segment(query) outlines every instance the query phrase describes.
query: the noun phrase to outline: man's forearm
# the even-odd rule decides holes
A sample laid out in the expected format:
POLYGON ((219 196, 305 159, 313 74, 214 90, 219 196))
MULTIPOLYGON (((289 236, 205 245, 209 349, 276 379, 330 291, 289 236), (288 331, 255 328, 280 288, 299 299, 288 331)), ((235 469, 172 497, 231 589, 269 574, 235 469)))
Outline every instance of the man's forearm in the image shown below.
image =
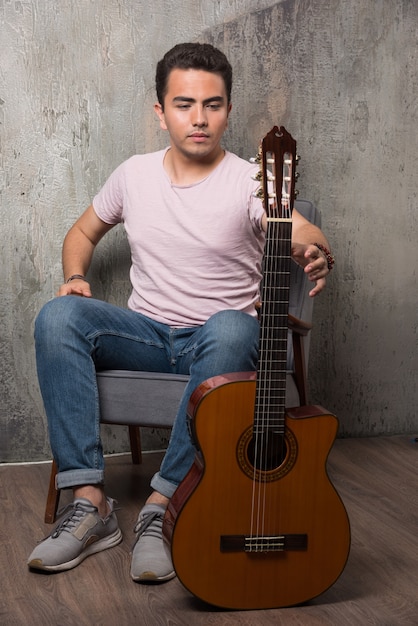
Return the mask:
POLYGON ((62 261, 64 280, 65 282, 70 276, 77 275, 85 276, 90 266, 95 246, 75 225, 67 234, 64 240, 62 251, 62 261))

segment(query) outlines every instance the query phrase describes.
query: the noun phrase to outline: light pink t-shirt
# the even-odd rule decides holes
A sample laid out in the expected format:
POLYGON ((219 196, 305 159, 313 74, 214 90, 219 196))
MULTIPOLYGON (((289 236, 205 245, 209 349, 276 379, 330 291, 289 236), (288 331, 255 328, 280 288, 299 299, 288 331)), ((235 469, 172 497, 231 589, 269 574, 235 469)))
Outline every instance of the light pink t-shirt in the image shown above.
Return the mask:
POLYGON ((172 184, 163 164, 166 149, 154 153, 133 156, 116 169, 93 200, 94 209, 99 218, 109 224, 124 223, 131 250, 132 263, 130 277, 133 288, 128 304, 130 308, 160 322, 176 327, 188 327, 202 324, 214 313, 227 309, 233 309, 256 315, 254 306, 258 299, 264 236, 261 226, 262 203, 252 195, 259 185, 251 177, 258 168, 229 152, 208 177, 195 184, 183 187, 172 184))

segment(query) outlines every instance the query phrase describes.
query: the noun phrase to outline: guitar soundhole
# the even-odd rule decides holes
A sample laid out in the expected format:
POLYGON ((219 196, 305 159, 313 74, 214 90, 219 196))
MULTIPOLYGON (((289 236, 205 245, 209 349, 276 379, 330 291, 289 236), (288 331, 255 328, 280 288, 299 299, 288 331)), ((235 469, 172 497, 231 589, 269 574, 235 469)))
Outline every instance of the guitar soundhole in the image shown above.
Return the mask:
POLYGON ((247 452, 248 461, 255 469, 263 471, 271 471, 281 466, 287 455, 287 446, 285 438, 282 434, 272 432, 260 437, 260 442, 253 436, 248 445, 247 452))
POLYGON ((271 431, 266 434, 254 436, 252 428, 248 428, 243 434, 238 442, 237 453, 238 462, 241 468, 248 477, 263 482, 269 482, 277 480, 281 478, 291 470, 296 461, 297 453, 297 445, 296 438, 287 427, 284 434, 271 431))

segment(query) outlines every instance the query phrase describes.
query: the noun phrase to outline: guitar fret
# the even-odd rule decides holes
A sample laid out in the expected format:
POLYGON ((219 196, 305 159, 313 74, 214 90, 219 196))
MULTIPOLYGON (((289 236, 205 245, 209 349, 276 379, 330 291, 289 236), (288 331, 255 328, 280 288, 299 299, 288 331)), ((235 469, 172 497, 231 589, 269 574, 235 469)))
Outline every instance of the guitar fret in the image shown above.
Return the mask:
MULTIPOLYGON (((286 380, 287 370, 285 369, 278 371, 271 370, 270 367, 265 374, 265 376, 259 378, 259 388, 264 388, 267 386, 271 387, 273 384, 277 386, 281 383, 286 385, 286 380)), ((268 362, 264 365, 268 366, 268 362)))
MULTIPOLYGON (((275 430, 273 431, 278 433, 276 434, 281 434, 281 427, 283 427, 283 430, 285 425, 283 420, 283 422, 281 423, 273 424, 271 430, 275 430)), ((265 427, 264 429, 260 428, 261 429, 254 428, 253 431, 254 436, 258 436, 263 435, 266 431, 265 427)))
MULTIPOLYGON (((281 382, 280 380, 279 382, 274 385, 274 388, 275 390, 286 389, 286 381, 281 382)), ((273 392, 268 385, 262 385, 258 388, 261 390, 266 391, 268 388, 268 390, 273 392)))
MULTIPOLYGON (((268 339, 268 338, 262 336, 259 341, 266 341, 264 342, 271 341, 269 342, 274 341, 276 345, 278 344, 282 344, 286 343, 287 339, 287 333, 288 329, 286 328, 281 328, 277 330, 287 331, 286 332, 286 336, 284 337, 279 337, 279 336, 272 338, 268 339)), ((278 349, 282 349, 284 348, 280 348, 278 349)))
POLYGON ((268 404, 267 411, 258 410, 256 415, 259 417, 262 417, 267 414, 269 417, 269 419, 274 419, 272 418, 280 419, 281 415, 278 411, 273 409, 280 409, 284 408, 285 404, 284 400, 285 400, 284 396, 278 399, 277 402, 269 402, 268 404))
POLYGON ((284 397, 286 388, 286 380, 278 382, 274 380, 274 385, 263 385, 259 387, 259 390, 263 392, 269 392, 266 399, 267 405, 271 398, 284 397))
POLYGON ((285 405, 285 398, 284 394, 282 398, 278 398, 276 402, 269 403, 265 406, 260 406, 255 414, 260 418, 264 418, 266 414, 270 418, 277 418, 282 416, 277 409, 282 409, 285 405))
POLYGON ((285 408, 286 407, 282 406, 277 408, 281 409, 280 410, 280 414, 256 414, 254 420, 254 432, 260 434, 263 432, 272 428, 276 429, 278 427, 286 420, 281 416, 285 414, 285 408))
MULTIPOLYGON (((264 390, 267 388, 271 388, 274 383, 274 387, 279 387, 285 386, 286 382, 285 378, 287 374, 286 370, 281 370, 283 371, 279 372, 280 376, 272 377, 268 378, 265 383, 260 382, 259 388, 264 390)), ((266 370, 264 378, 269 375, 269 370, 266 366, 266 370)))
POLYGON ((280 358, 276 358, 275 359, 273 355, 268 358, 261 358, 260 363, 261 364, 273 365, 274 364, 281 364, 282 366, 280 370, 277 371, 280 373, 286 373, 287 369, 285 365, 287 364, 287 360, 284 356, 284 355, 280 358))
MULTIPOLYGON (((287 339, 286 337, 274 337, 269 339, 265 337, 260 337, 260 341, 269 342, 275 341, 274 345, 278 345, 279 346, 277 350, 277 352, 281 352, 283 349, 283 345, 286 343, 287 339)), ((286 335, 287 333, 287 327, 286 330, 286 335)))
POLYGON ((268 402, 264 403, 260 403, 260 406, 263 405, 264 410, 267 405, 268 409, 271 406, 275 405, 276 407, 281 405, 285 403, 285 389, 282 390, 283 393, 278 395, 271 398, 269 398, 268 402))
POLYGON ((259 384, 259 389, 264 391, 267 389, 271 390, 272 394, 274 391, 274 389, 284 389, 286 385, 286 381, 284 376, 280 379, 274 379, 268 380, 264 383, 259 384), (273 385, 274 383, 274 387, 273 389, 273 385))

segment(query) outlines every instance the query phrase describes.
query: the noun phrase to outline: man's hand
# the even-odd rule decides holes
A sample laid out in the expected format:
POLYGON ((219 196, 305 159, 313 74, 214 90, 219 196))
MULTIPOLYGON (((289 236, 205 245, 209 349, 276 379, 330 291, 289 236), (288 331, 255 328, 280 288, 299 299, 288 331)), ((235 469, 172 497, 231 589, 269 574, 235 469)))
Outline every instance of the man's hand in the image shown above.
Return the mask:
POLYGON ((64 283, 59 289, 56 295, 59 296, 71 295, 75 295, 85 297, 92 297, 90 285, 87 281, 80 279, 73 279, 68 283, 64 283))
POLYGON ((304 244, 292 243, 292 257, 298 265, 304 268, 304 271, 310 281, 316 283, 315 287, 309 292, 309 296, 314 297, 324 289, 326 285, 326 277, 329 272, 327 260, 326 256, 319 248, 312 244, 306 245, 304 244))

